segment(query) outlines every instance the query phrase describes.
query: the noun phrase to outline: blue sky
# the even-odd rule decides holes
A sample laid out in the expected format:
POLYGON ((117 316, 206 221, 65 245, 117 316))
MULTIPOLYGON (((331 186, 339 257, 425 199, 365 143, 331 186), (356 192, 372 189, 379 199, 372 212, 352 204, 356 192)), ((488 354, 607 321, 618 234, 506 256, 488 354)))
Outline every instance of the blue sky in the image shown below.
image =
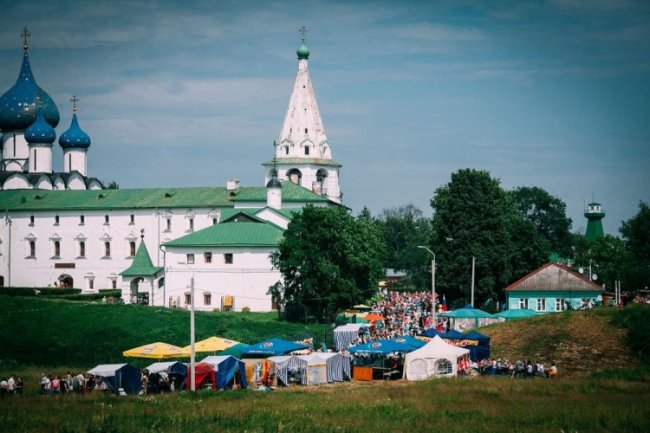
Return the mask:
MULTIPOLYGON (((295 76, 300 26, 307 25, 311 75, 334 158, 343 164, 340 180, 345 202, 357 214, 365 204, 374 212, 411 203, 431 215, 429 201, 435 189, 449 181, 451 172, 467 167, 487 170, 507 188, 523 185, 538 185, 565 201, 575 230, 584 230, 583 203, 595 197, 606 209, 605 231, 616 235, 621 222, 637 213, 639 200, 650 201, 650 3, 644 0, 470 1, 312 1, 286 2, 208 1, 165 2, 143 1, 48 1, 12 2, 0 0, 4 24, 0 28, 0 94, 16 81, 22 56, 20 33, 25 24, 31 29, 30 58, 37 82, 53 97, 63 117, 56 133, 66 130, 71 116, 69 97, 78 94, 80 125, 94 140, 89 153, 89 174, 107 181, 116 180, 122 188, 172 186, 224 186, 228 178, 237 178, 245 185, 262 185, 264 172, 260 164, 272 157, 272 142, 278 137, 295 76)), ((56 149, 55 168, 61 170, 60 149, 56 149)))

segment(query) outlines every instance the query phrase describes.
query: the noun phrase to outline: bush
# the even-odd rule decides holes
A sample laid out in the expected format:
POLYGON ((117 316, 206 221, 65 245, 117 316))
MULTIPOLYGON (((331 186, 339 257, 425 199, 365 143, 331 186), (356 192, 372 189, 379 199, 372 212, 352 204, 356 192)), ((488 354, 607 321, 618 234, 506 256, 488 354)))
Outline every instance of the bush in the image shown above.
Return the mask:
POLYGON ((0 295, 13 296, 53 296, 75 295, 81 293, 81 289, 71 288, 35 287, 0 287, 0 295))

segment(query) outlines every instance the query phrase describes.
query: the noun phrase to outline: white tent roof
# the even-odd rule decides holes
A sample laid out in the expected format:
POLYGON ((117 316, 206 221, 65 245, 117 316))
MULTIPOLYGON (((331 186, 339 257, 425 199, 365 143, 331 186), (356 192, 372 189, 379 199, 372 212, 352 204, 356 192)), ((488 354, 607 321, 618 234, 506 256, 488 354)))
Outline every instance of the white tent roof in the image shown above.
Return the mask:
POLYGON ((179 361, 170 361, 168 362, 159 362, 153 363, 145 368, 149 371, 149 372, 154 374, 162 372, 167 370, 172 365, 177 363, 179 361))
POLYGON ((127 364, 123 363, 124 364, 105 364, 99 365, 92 369, 88 371, 88 373, 96 376, 105 377, 110 377, 115 375, 115 372, 127 364))
POLYGON ((464 348, 455 346, 447 343, 441 338, 439 336, 435 336, 434 338, 421 348, 407 354, 405 358, 407 363, 410 359, 423 358, 446 358, 455 360, 463 355, 469 354, 469 350, 464 348))
POLYGON ((201 360, 200 362, 202 362, 210 364, 212 364, 216 371, 218 369, 218 365, 221 363, 231 355, 227 355, 223 356, 208 356, 201 360))
POLYGON ((320 356, 323 354, 321 353, 311 353, 313 354, 303 355, 299 355, 299 358, 303 359, 307 361, 308 365, 322 365, 326 364, 326 357, 320 356))
POLYGON ((369 327, 369 325, 368 324, 360 323, 350 323, 348 324, 342 325, 334 329, 334 332, 341 331, 358 331, 363 327, 369 327))

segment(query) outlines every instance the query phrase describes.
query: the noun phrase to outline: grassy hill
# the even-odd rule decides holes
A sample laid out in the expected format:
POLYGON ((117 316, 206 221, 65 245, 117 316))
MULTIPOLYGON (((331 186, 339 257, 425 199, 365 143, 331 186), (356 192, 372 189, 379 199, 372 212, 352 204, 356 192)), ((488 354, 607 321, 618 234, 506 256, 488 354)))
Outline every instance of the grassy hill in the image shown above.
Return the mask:
POLYGON ((586 311, 573 311, 530 318, 523 321, 514 321, 498 324, 483 328, 481 332, 491 337, 493 356, 514 360, 519 359, 542 360, 547 366, 551 362, 556 362, 563 373, 578 373, 617 368, 633 368, 650 365, 650 305, 632 305, 622 309, 598 309, 586 311))
MULTIPOLYGON (((155 308, 137 305, 117 305, 34 298, 0 296, 0 360, 6 363, 33 364, 47 366, 92 366, 100 363, 123 362, 122 351, 151 342, 162 341, 181 346, 189 345, 189 312, 181 309, 155 308)), ((248 343, 254 343, 268 338, 275 337, 293 340, 314 337, 315 344, 331 339, 331 326, 317 324, 303 325, 279 321, 276 313, 211 313, 196 312, 196 341, 214 335, 248 343)))
MULTIPOLYGON (((89 367, 100 363, 123 362, 122 351, 147 343, 162 341, 182 346, 189 344, 189 312, 181 309, 154 308, 136 305, 112 305, 51 299, 0 296, 0 360, 4 363, 32 364, 46 366, 68 366, 89 367)), ((492 338, 492 355, 498 358, 542 360, 547 365, 553 361, 557 362, 562 374, 588 372, 613 368, 635 368, 641 365, 650 365, 650 306, 640 305, 619 309, 604 309, 588 311, 574 311, 493 325, 480 330, 492 338)), ((331 346, 332 326, 316 324, 306 325, 278 321, 276 313, 210 313, 196 313, 196 340, 216 335, 250 344, 273 336, 292 340, 313 337, 316 345, 324 341, 331 346)))

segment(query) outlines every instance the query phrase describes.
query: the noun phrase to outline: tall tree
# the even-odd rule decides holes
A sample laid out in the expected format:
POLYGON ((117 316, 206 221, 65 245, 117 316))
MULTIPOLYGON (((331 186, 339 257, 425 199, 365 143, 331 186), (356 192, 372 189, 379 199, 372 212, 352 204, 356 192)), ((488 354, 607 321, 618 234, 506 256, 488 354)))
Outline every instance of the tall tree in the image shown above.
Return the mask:
POLYGON ((551 251, 558 254, 562 257, 567 258, 571 256, 571 235, 570 230, 572 222, 566 215, 566 204, 560 199, 553 196, 543 189, 538 187, 519 187, 509 192, 513 205, 519 215, 532 223, 540 234, 548 241, 550 250, 551 251))
POLYGON ((371 297, 375 293, 378 280, 384 275, 381 260, 383 245, 375 227, 370 223, 361 219, 354 219, 343 207, 327 208, 307 206, 292 219, 276 252, 272 253, 271 258, 273 265, 282 273, 283 281, 271 287, 270 292, 276 301, 285 304, 288 310, 299 310, 304 312, 303 317, 312 316, 321 321, 330 321, 338 309, 350 307, 371 297))
POLYGON ((638 212, 635 216, 628 220, 623 222, 620 231, 624 239, 626 248, 629 252, 631 256, 631 275, 630 284, 632 289, 642 289, 650 286, 650 208, 646 202, 640 202, 638 212))
POLYGON ((428 285, 429 277, 423 265, 426 261, 426 253, 417 247, 427 245, 430 234, 430 219, 425 217, 420 209, 411 204, 397 208, 384 209, 375 222, 379 229, 386 246, 386 254, 384 262, 385 267, 406 272, 414 287, 424 287, 428 285))
POLYGON ((434 211, 431 246, 437 257, 438 269, 437 284, 443 292, 454 298, 463 297, 467 299, 471 276, 471 256, 476 257, 476 271, 475 298, 477 306, 488 299, 496 299, 502 288, 506 286, 512 274, 510 259, 511 255, 509 225, 512 221, 513 212, 506 193, 501 187, 498 179, 493 179, 487 171, 468 169, 462 169, 452 174, 450 183, 437 189, 431 202, 434 211))

